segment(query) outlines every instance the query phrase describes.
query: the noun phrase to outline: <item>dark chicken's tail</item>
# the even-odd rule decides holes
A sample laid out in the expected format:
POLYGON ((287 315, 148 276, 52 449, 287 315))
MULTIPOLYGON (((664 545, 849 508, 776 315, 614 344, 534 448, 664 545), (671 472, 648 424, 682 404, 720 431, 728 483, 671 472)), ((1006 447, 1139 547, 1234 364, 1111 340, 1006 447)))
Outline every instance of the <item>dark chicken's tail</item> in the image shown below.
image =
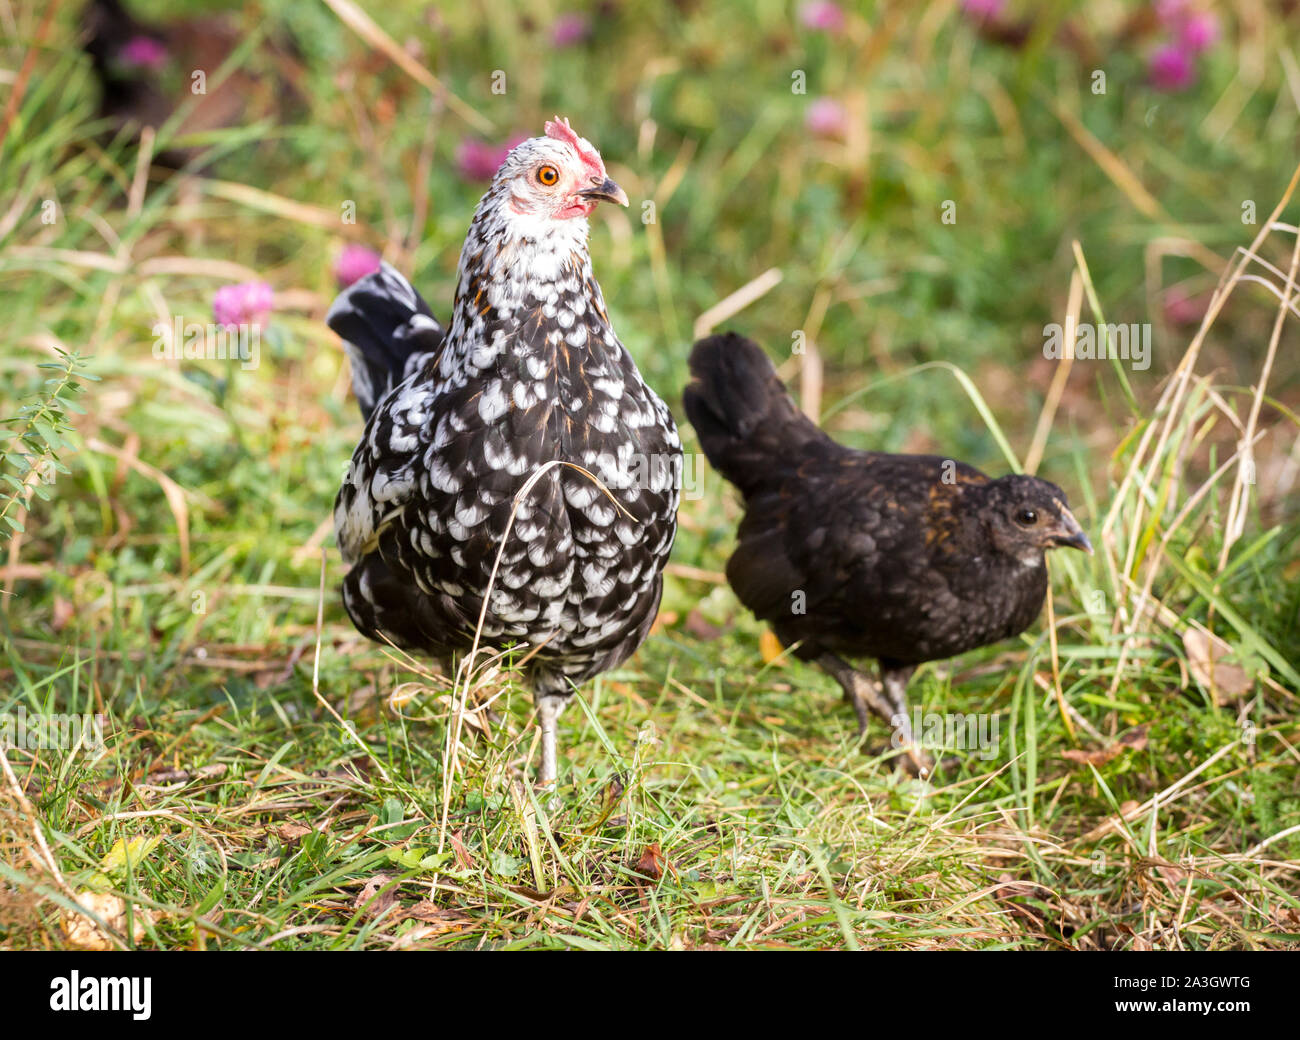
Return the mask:
POLYGON ((377 402, 392 388, 413 372, 426 356, 437 351, 445 339, 445 331, 433 316, 430 307, 403 276, 389 264, 383 262, 381 269, 355 282, 334 301, 326 317, 326 324, 343 339, 351 361, 353 389, 364 418, 368 419, 377 402))
POLYGON ((806 443, 826 437, 795 405, 763 350, 754 342, 733 332, 703 338, 694 345, 688 362, 694 379, 684 390, 684 407, 710 462, 747 497, 762 489, 768 479, 781 473, 783 460, 794 458, 806 443))

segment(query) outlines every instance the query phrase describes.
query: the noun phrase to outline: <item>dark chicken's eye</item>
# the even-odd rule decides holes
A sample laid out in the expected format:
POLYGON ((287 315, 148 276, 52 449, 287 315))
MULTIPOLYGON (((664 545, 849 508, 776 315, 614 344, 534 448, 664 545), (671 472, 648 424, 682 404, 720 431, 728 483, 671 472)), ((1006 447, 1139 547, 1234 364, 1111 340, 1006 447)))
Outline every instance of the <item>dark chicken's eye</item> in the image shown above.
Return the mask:
POLYGON ((1036 511, 1032 509, 1022 509, 1017 513, 1016 518, 1017 523, 1027 527, 1035 525, 1038 520, 1038 515, 1036 511))
POLYGON ((548 165, 544 165, 537 171, 537 178, 540 183, 546 186, 551 186, 558 182, 559 176, 558 171, 554 166, 548 165))

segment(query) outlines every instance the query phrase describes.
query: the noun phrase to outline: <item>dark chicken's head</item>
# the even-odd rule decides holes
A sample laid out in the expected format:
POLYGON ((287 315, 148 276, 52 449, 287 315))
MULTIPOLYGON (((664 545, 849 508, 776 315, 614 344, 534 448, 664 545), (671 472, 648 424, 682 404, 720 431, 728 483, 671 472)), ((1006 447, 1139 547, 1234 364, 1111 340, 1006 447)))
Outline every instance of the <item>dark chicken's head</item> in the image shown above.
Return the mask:
POLYGON ((545 136, 526 140, 513 149, 496 173, 490 194, 502 194, 510 222, 553 221, 589 216, 600 200, 628 206, 627 194, 607 175, 601 156, 591 143, 574 132, 566 120, 558 117, 545 125, 545 136))
POLYGON ((1015 557, 1027 565, 1040 565, 1044 551, 1056 547, 1074 547, 1090 554, 1094 551, 1087 536, 1069 509, 1065 493, 1054 484, 1038 478, 1024 475, 1008 475, 985 484, 982 518, 991 540, 998 551, 1015 557))

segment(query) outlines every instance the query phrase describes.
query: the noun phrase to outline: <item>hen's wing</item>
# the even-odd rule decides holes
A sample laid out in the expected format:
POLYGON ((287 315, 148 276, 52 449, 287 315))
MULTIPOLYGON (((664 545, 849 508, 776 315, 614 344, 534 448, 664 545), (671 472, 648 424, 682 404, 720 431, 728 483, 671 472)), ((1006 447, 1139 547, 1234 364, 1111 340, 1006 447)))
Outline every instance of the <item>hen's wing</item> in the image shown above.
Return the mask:
POLYGON ((759 617, 770 622, 785 643, 804 642, 798 656, 813 657, 823 650, 894 657, 911 644, 917 629, 930 625, 932 612, 951 609, 950 558, 960 559, 962 511, 958 506, 967 486, 986 479, 974 468, 936 457, 854 452, 836 445, 837 451, 818 445, 771 490, 752 498, 739 531, 739 544, 726 570, 737 596, 759 617))

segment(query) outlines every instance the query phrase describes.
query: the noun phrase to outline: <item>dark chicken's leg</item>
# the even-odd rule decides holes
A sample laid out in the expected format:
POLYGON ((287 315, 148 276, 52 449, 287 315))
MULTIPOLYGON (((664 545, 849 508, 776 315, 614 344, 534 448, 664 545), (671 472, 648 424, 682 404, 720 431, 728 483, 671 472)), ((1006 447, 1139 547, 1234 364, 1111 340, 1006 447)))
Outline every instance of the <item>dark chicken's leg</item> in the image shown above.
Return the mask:
POLYGON ((858 719, 859 736, 864 735, 867 729, 870 711, 888 723, 894 712, 892 706, 883 696, 877 684, 869 677, 834 655, 827 653, 817 658, 817 663, 843 686, 844 697, 853 707, 858 719))
POLYGON ((906 685, 915 667, 882 668, 883 682, 878 682, 834 655, 827 653, 817 658, 817 663, 841 684, 845 697, 853 706, 857 716, 860 737, 865 735, 871 712, 894 729, 897 745, 905 749, 903 764, 914 775, 928 778, 934 767, 933 759, 916 743, 912 732, 906 696, 906 685))
POLYGON ((906 695, 906 688, 917 666, 900 664, 887 660, 880 660, 879 665, 884 697, 895 714, 899 714, 906 717, 910 715, 906 695))

